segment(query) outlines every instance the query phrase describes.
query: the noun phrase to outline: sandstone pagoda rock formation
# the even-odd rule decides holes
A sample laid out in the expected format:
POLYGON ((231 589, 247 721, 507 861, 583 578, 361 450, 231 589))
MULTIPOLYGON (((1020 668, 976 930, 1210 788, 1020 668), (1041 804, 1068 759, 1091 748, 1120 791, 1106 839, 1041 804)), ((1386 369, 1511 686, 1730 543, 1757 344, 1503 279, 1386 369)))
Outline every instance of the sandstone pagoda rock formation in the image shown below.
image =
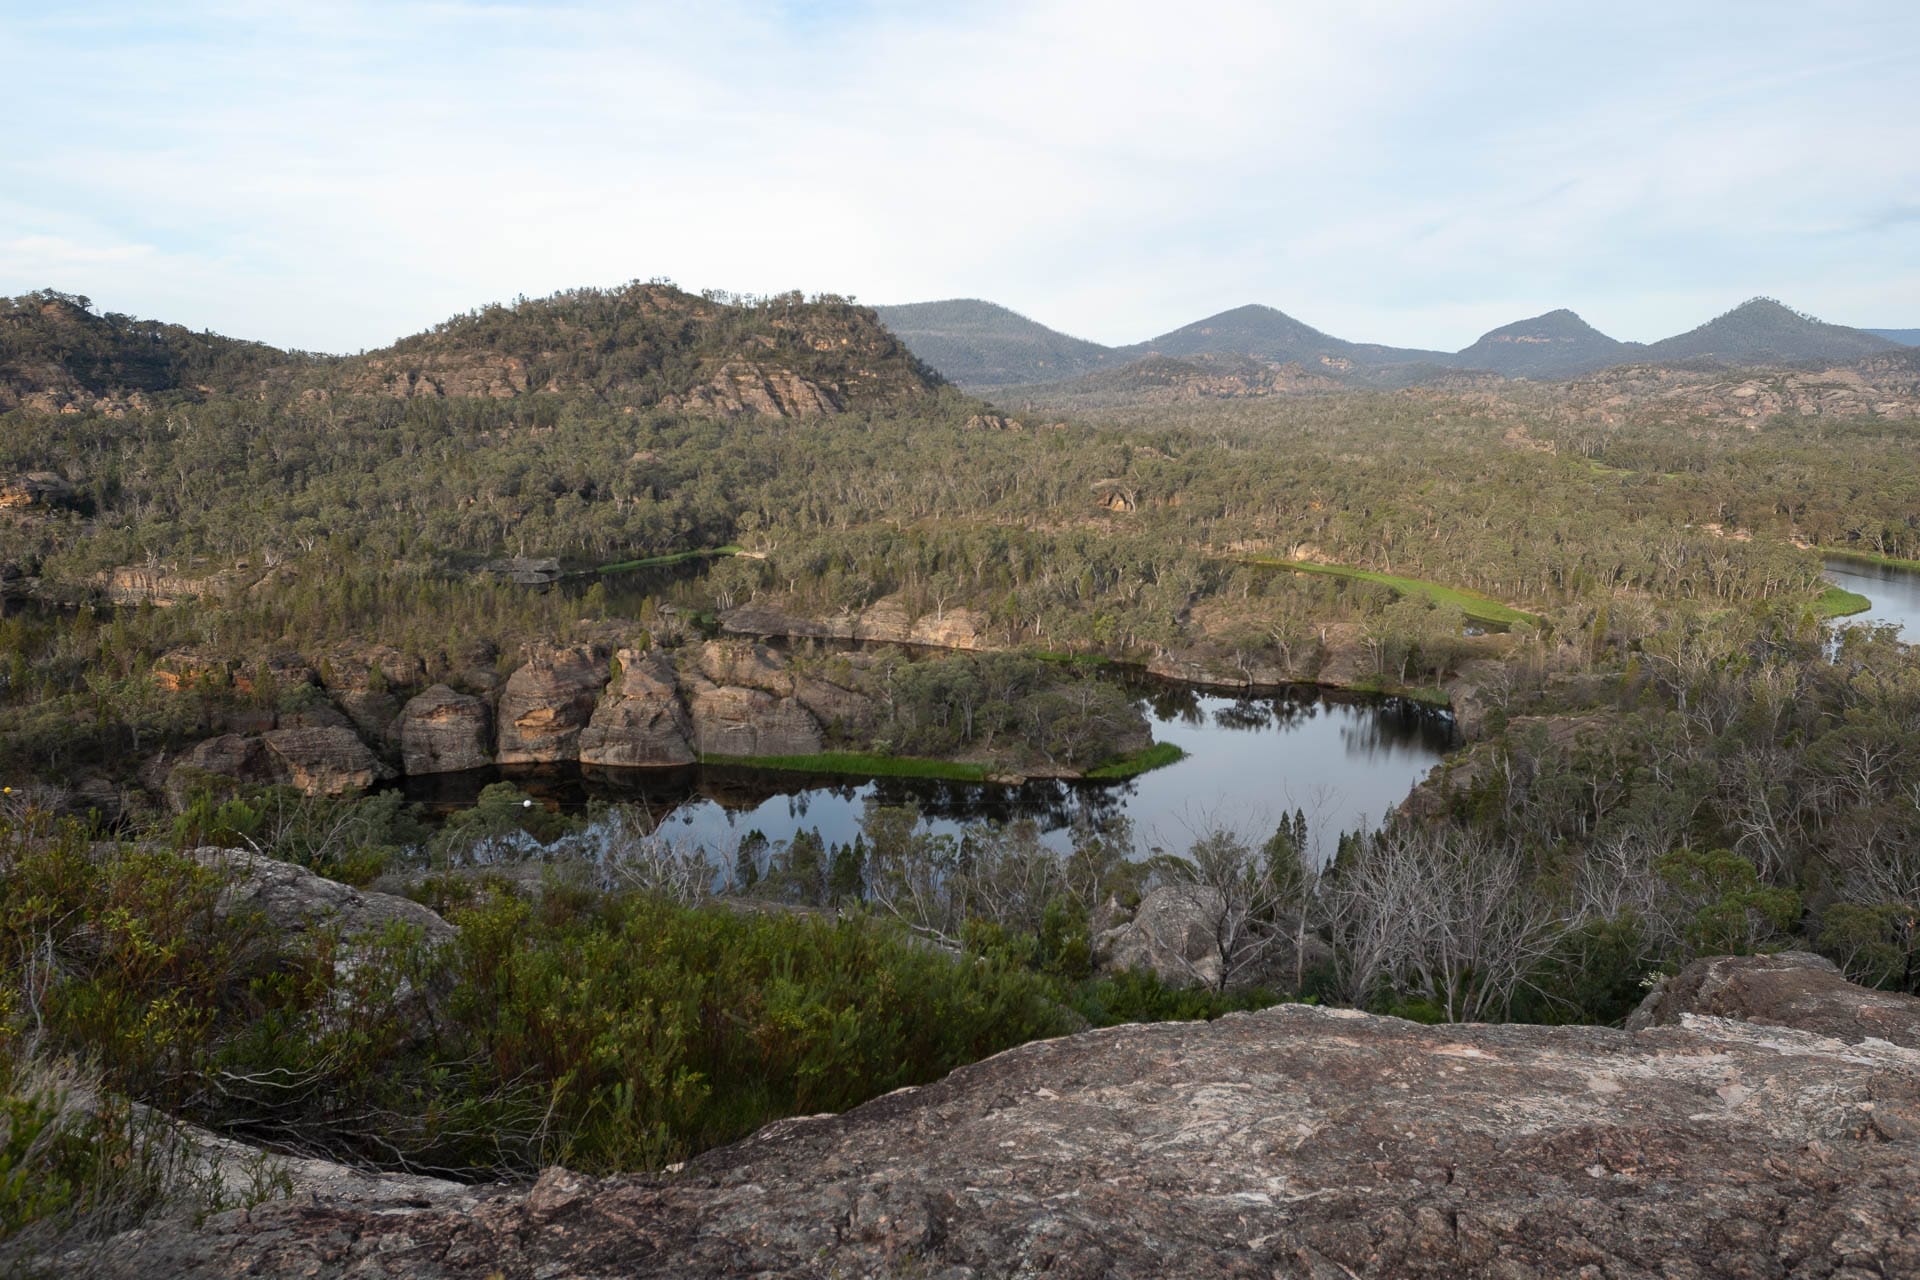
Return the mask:
POLYGON ((618 687, 610 686, 579 739, 579 758, 582 764, 621 767, 677 766, 693 763, 692 722, 680 698, 674 668, 666 657, 622 648, 615 657, 620 676, 618 687))
POLYGON ((270 785, 281 780, 276 761, 257 734, 227 733, 197 744, 182 758, 169 762, 164 755, 149 762, 148 784, 157 783, 172 811, 184 812, 199 792, 226 796, 242 785, 270 785))
POLYGON ((710 641, 701 647, 696 659, 696 665, 701 675, 716 685, 732 685, 760 689, 778 696, 788 696, 794 692, 794 678, 788 670, 786 661, 772 650, 763 645, 724 641, 710 641))
POLYGON ((277 770, 284 781, 309 795, 339 795, 368 788, 395 775, 393 769, 378 758, 351 728, 342 726, 277 728, 260 736, 277 763, 277 770))
POLYGON ((794 680, 794 699, 813 716, 823 730, 839 739, 863 739, 871 733, 879 722, 881 709, 875 700, 859 690, 822 675, 801 675, 794 680))
POLYGON ((400 712, 398 730, 404 773, 412 775, 458 772, 491 764, 491 717, 486 703, 478 697, 457 692, 443 684, 436 684, 410 700, 400 712))
POLYGON ((67 503, 73 498, 73 486, 57 473, 38 471, 0 478, 0 511, 33 508, 47 508, 67 503))
POLYGON ((579 737, 593 716, 600 691, 610 677, 607 663, 589 646, 537 650, 529 662, 511 674, 502 692, 498 710, 498 763, 505 765, 577 760, 579 737))
MULTIPOLYGON (((1807 1030, 1680 1013, 1677 1024, 1644 1030, 1490 1025, 1428 1026, 1341 1010, 1284 1006, 1207 1023, 1131 1025, 1030 1044, 842 1114, 785 1121, 665 1174, 598 1180, 553 1169, 530 1189, 491 1192, 478 1204, 429 1195, 318 1195, 121 1236, 89 1260, 103 1274, 481 1277, 665 1276, 1220 1277, 1886 1276, 1920 1274, 1920 1052, 1878 1037, 1850 1043, 1807 1030)), ((1785 1009, 1829 1027, 1882 998, 1821 977, 1785 1009)), ((1920 1026, 1919 1001, 1893 997, 1902 1026, 1920 1026)))
POLYGON ((777 697, 760 689, 715 685, 697 676, 687 675, 683 677, 692 723, 694 749, 701 755, 757 756, 807 755, 821 752, 824 742, 820 727, 804 706, 794 699, 777 697))

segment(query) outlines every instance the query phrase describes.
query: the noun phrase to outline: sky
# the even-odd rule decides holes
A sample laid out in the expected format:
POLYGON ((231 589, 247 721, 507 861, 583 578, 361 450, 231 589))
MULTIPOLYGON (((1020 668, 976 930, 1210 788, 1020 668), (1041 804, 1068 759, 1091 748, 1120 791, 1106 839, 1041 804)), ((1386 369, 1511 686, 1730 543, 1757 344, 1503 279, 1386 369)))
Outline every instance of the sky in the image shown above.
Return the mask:
POLYGON ((1029 3, 479 3, 468 0, 265 3, 0 0, 0 53, 12 85, 0 172, 0 295, 53 286, 113 310, 314 351, 366 350, 488 302, 657 277, 697 290, 834 292, 878 304, 980 296, 1097 342, 1136 342, 1230 307, 1260 301, 1348 339, 1455 350, 1497 325, 1565 305, 1620 339, 1657 340, 1763 293, 1838 324, 1920 327, 1920 5, 1911 0, 1507 2, 1033 0, 1029 3))

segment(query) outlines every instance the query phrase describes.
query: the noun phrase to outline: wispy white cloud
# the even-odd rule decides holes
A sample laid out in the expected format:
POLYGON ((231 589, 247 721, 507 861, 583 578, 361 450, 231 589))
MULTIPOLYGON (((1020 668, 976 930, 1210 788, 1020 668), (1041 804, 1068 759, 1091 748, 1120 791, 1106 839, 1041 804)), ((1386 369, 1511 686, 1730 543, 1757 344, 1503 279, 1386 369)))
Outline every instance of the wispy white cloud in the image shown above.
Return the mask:
POLYGON ((1897 216, 1920 186, 1920 126, 1909 84, 1920 70, 1920 12, 1897 0, 1838 4, 1819 25, 1788 3, 1549 7, 1494 0, 1445 5, 1216 3, 1191 16, 1137 0, 925 5, 371 3, 110 6, 37 16, 0 10, 0 45, 13 53, 15 99, 34 114, 0 159, 0 290, 56 284, 123 309, 314 348, 372 346, 482 301, 662 274, 699 287, 838 290, 878 301, 984 295, 1087 337, 1129 342, 1242 301, 1266 301, 1345 336, 1449 348, 1518 315, 1569 304, 1624 337, 1657 338, 1762 290, 1849 323, 1910 323, 1920 284, 1920 222, 1897 216))

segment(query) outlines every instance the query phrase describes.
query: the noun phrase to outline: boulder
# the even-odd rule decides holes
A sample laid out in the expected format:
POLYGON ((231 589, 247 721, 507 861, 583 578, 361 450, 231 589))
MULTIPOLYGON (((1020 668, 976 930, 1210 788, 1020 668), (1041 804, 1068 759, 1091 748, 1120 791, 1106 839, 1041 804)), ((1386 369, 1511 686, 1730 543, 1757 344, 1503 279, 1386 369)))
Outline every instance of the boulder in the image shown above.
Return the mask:
POLYGON ((694 763, 691 720, 680 698, 673 665, 663 655, 623 649, 616 655, 621 677, 618 688, 610 688, 598 705, 579 740, 579 758, 583 765, 626 767, 676 766, 694 763))
POLYGON ((190 751, 182 763, 195 768, 248 784, 269 784, 283 780, 277 761, 260 737, 226 734, 201 742, 190 751))
POLYGON ((1850 1043, 1876 1039, 1920 1050, 1920 1001, 1911 996, 1863 989, 1848 982, 1834 963, 1813 953, 1791 951, 1772 955, 1706 958, 1692 962, 1681 972, 1658 983, 1626 1022, 1629 1030, 1682 1024, 1692 1015, 1735 1019, 1753 1024, 1792 1027, 1850 1043))
POLYGON ((1232 933, 1230 907, 1222 891, 1203 885, 1163 885, 1145 894, 1131 919, 1096 936, 1096 956, 1108 970, 1147 970, 1171 987, 1219 987, 1226 965, 1221 936, 1223 928, 1232 933))
POLYGON ((349 727, 278 728, 260 736, 288 783, 309 795, 338 795, 364 789, 395 776, 392 768, 378 758, 349 727))
MULTIPOLYGON (((1425 1025, 1350 1011, 1291 1005, 1204 1022, 1122 1026, 1029 1044, 842 1114, 784 1120, 667 1173, 599 1179, 552 1169, 530 1187, 486 1191, 479 1205, 434 1194, 324 1194, 122 1235, 86 1259, 103 1276, 671 1276, 692 1280, 749 1275, 809 1277, 1243 1277, 1884 1276, 1920 1274, 1920 1051, 1876 1040, 1849 1045, 1813 1032, 1696 1015, 1640 1033, 1597 1027, 1425 1025)), ((1859 989, 1835 989, 1840 1007, 1807 1011, 1842 1022, 1859 989)))
POLYGON ((600 690, 609 680, 608 664, 589 646, 537 649, 528 663, 512 673, 502 691, 498 711, 498 763, 504 765, 577 760, 580 736, 594 714, 600 690))
POLYGON ((762 756, 810 755, 822 751, 824 741, 820 726, 804 706, 792 699, 776 697, 762 690, 732 686, 717 686, 694 677, 687 688, 694 749, 701 755, 762 756))
POLYGON ((286 777, 278 758, 258 735, 229 733, 199 743, 182 758, 168 766, 162 788, 169 804, 176 812, 185 811, 195 793, 205 790, 227 795, 241 785, 269 785, 286 781, 286 777))
POLYGON ((491 764, 492 729, 489 708, 481 698, 456 692, 444 684, 436 684, 408 701, 399 714, 397 723, 404 773, 410 776, 464 771, 491 764))
POLYGON ((317 929, 339 926, 348 936, 378 932, 397 921, 419 929, 427 942, 439 944, 451 941, 457 930, 427 906, 394 895, 357 889, 326 878, 300 866, 246 851, 202 846, 186 854, 203 865, 220 869, 232 878, 217 907, 223 917, 241 909, 261 912, 274 935, 290 939, 317 929))

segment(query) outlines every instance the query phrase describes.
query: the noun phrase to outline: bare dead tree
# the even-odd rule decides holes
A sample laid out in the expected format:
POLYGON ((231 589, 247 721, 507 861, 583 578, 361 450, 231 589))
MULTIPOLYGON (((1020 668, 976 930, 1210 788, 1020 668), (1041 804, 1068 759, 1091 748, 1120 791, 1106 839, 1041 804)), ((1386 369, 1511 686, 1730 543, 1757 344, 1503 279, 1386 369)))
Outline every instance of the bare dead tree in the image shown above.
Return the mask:
POLYGON ((1354 843, 1320 895, 1336 940, 1344 996, 1359 1005, 1385 990, 1430 1001, 1451 1021, 1479 1021, 1505 1013, 1574 923, 1565 908, 1537 882, 1522 850, 1513 844, 1458 830, 1396 824, 1354 843))
POLYGON ((621 807, 613 810, 601 827, 597 863, 598 877, 603 889, 627 889, 661 897, 683 905, 696 905, 711 894, 718 870, 704 848, 689 842, 666 839, 647 827, 645 815, 633 808, 621 807))

